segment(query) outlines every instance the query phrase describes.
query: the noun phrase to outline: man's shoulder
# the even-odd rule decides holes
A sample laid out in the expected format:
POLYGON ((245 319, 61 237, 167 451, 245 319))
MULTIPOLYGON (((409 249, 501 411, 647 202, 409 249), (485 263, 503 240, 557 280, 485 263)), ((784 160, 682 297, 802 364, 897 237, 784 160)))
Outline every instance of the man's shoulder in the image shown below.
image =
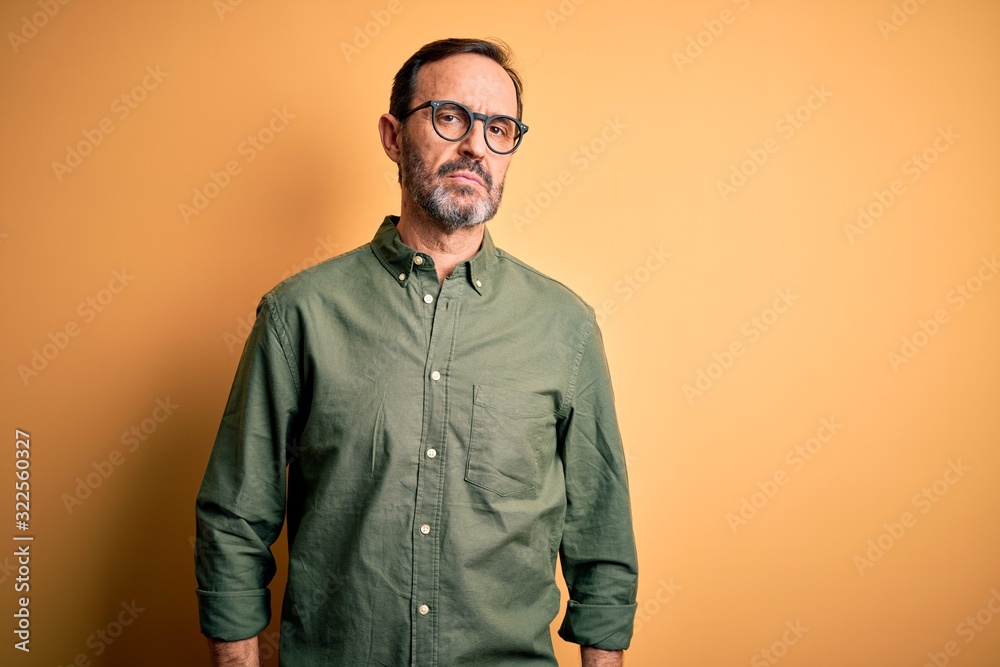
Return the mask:
POLYGON ((546 274, 499 247, 495 249, 498 262, 506 274, 504 278, 509 281, 516 281, 533 292, 549 308, 558 308, 566 313, 589 319, 593 316, 594 310, 582 297, 564 283, 546 274))
POLYGON ((356 276, 366 262, 373 260, 370 242, 364 244, 306 268, 286 278, 275 285, 263 296, 261 300, 270 300, 287 306, 307 301, 318 296, 331 294, 339 283, 351 276, 356 276))

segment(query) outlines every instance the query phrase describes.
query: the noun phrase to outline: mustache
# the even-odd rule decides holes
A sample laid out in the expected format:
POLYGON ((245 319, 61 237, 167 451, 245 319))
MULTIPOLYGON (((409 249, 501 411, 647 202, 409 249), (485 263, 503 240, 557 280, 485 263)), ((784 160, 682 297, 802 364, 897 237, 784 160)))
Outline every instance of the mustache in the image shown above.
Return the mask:
POLYGON ((442 165, 438 171, 438 176, 443 177, 455 171, 468 171, 476 174, 481 178, 489 191, 493 190, 493 180, 491 176, 480 163, 469 158, 464 157, 442 165))

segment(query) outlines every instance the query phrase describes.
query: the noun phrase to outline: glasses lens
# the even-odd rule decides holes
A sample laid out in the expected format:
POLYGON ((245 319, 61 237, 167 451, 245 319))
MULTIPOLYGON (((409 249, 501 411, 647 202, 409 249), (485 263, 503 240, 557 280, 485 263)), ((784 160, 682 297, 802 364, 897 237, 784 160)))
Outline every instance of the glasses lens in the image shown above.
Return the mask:
POLYGON ((501 153, 505 153, 510 151, 517 145, 520 135, 520 130, 519 126, 514 118, 507 116, 500 116, 492 119, 486 129, 487 142, 490 148, 495 151, 501 153))
POLYGON ((456 104, 447 103, 439 106, 435 111, 433 119, 436 131, 444 138, 450 140, 459 140, 468 132, 471 121, 469 114, 466 110, 456 104))

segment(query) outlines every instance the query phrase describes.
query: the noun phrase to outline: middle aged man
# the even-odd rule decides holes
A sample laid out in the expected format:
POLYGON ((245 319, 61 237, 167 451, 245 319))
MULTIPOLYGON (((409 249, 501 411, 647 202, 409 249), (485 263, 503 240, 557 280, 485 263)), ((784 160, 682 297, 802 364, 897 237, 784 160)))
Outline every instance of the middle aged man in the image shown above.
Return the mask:
POLYGON ((217 665, 256 665, 258 635, 270 621, 268 584, 276 571, 270 549, 288 516, 289 573, 282 613, 280 653, 282 665, 555 665, 549 625, 560 609, 554 571, 558 553, 571 597, 558 634, 581 645, 584 666, 619 665, 632 636, 637 574, 626 474, 608 370, 594 311, 569 290, 495 247, 483 223, 495 216, 512 156, 527 131, 521 119, 521 82, 502 43, 451 38, 425 45, 404 64, 394 81, 389 110, 378 122, 383 149, 399 165, 402 188, 401 214, 385 218, 371 243, 298 274, 264 295, 242 357, 199 495, 197 567, 201 624, 217 665))

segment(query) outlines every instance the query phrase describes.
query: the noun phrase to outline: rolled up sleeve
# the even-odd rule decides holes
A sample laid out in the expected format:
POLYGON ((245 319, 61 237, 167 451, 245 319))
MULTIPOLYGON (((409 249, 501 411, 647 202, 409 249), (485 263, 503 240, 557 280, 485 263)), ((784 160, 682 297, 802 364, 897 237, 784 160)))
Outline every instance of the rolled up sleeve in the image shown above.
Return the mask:
POLYGON ((294 442, 300 384, 287 339, 274 301, 265 295, 258 306, 256 320, 244 348, 196 502, 195 568, 201 630, 208 637, 229 641, 251 638, 267 627, 271 617, 268 585, 277 570, 270 546, 278 539, 284 520, 287 449, 294 442))
POLYGON ((638 566, 632 524, 626 466, 614 405, 614 398, 600 331, 592 316, 588 334, 584 336, 565 425, 562 446, 566 483, 567 511, 560 553, 562 569, 570 597, 559 634, 564 640, 608 650, 627 649, 631 640, 635 613, 638 566))

